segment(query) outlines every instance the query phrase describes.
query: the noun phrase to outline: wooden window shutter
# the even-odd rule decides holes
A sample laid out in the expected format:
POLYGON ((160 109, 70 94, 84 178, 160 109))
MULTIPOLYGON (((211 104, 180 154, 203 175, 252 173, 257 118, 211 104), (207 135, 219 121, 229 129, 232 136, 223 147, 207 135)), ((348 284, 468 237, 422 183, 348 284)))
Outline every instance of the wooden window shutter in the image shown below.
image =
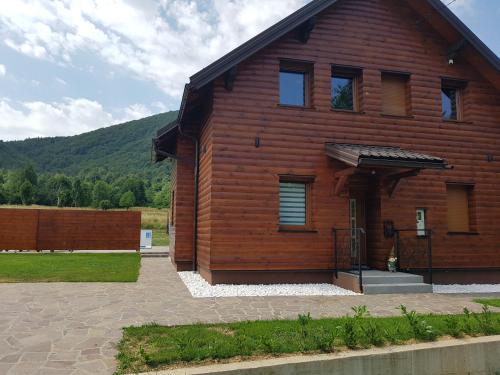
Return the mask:
POLYGON ((406 76, 391 74, 382 74, 382 113, 390 115, 399 115, 403 116, 407 114, 407 85, 408 77, 406 76))
POLYGON ((448 220, 448 230, 451 232, 470 232, 469 200, 469 187, 461 185, 448 185, 447 188, 448 220))

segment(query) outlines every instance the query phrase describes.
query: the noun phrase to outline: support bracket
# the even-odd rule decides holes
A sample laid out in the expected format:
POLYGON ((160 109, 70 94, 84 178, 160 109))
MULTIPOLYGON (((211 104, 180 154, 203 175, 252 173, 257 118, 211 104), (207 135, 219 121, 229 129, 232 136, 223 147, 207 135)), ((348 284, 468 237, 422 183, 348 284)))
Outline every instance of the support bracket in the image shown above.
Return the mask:
POLYGON ((238 65, 234 66, 225 73, 224 82, 225 89, 228 91, 232 91, 234 87, 234 85, 237 75, 238 67, 236 66, 238 65))
POLYGON ((317 19, 317 17, 312 17, 298 27, 297 32, 297 38, 299 41, 303 43, 307 43, 310 37, 310 36, 316 25, 317 19))

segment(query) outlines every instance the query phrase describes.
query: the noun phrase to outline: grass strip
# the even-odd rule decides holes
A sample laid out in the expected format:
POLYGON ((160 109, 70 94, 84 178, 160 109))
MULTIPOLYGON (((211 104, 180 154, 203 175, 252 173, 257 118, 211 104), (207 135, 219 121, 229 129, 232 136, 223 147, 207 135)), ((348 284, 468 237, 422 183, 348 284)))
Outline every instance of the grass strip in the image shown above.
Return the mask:
POLYGON ((298 320, 258 321, 209 325, 203 324, 172 327, 168 327, 151 324, 138 327, 129 327, 124 329, 124 335, 119 345, 119 353, 117 357, 119 363, 118 374, 142 372, 175 367, 233 360, 250 359, 254 357, 279 356, 302 353, 310 354, 319 353, 331 353, 339 350, 368 348, 373 346, 398 345, 413 342, 433 341, 444 336, 456 337, 500 334, 500 314, 493 313, 485 306, 482 313, 473 313, 465 309, 462 315, 420 315, 401 306, 402 317, 377 318, 371 317, 365 305, 353 308, 354 315, 338 318, 313 320, 309 315, 299 315, 298 320))
POLYGON ((135 253, 107 254, 45 254, 0 254, 0 283, 37 282, 136 282, 139 276, 140 264, 140 255, 135 253))
POLYGON ((474 302, 485 305, 495 307, 499 307, 500 309, 500 298, 494 298, 490 299, 475 299, 474 302))

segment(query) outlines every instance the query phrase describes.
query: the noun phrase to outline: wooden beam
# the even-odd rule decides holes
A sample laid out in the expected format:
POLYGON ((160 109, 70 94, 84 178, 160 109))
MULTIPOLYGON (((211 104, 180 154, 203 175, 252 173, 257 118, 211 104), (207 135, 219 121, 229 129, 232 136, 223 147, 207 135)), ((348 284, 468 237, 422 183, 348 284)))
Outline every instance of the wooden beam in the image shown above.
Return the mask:
POLYGON ((401 172, 384 176, 383 179, 387 184, 387 190, 390 198, 392 198, 396 195, 399 190, 404 179, 416 176, 420 173, 420 169, 416 169, 408 171, 401 172))
POLYGON ((298 27, 297 32, 297 37, 299 41, 303 43, 307 43, 310 37, 310 36, 316 25, 317 17, 313 17, 309 19, 304 23, 298 27))
POLYGON ((359 169, 355 167, 350 167, 337 172, 334 175, 334 181, 337 180, 337 182, 335 186, 334 195, 339 196, 344 189, 345 186, 350 176, 354 175, 359 169))
POLYGON ((350 167, 352 168, 347 168, 337 172, 334 174, 334 178, 340 178, 343 176, 350 176, 356 173, 359 169, 355 167, 350 167))
POLYGON ((232 68, 225 73, 225 83, 224 81, 225 89, 228 91, 232 91, 234 87, 234 85, 237 75, 237 66, 233 66, 232 68))
POLYGON ((455 64, 455 59, 457 59, 461 52, 465 47, 467 45, 467 41, 464 39, 460 39, 460 40, 456 42, 448 47, 447 52, 448 62, 453 61, 455 64))
POLYGON ((384 175, 383 178, 384 180, 389 181, 397 180, 416 176, 420 173, 421 169, 412 169, 412 170, 390 174, 384 175))

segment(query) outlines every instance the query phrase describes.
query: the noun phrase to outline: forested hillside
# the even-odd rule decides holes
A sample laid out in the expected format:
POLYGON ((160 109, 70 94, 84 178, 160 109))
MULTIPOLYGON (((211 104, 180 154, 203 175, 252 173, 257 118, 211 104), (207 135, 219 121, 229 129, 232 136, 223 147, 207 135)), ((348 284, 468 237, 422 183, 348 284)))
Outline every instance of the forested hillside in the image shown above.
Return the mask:
POLYGON ((71 137, 39 138, 10 142, 0 142, 0 204, 36 204, 81 207, 90 206, 105 208, 134 205, 152 205, 164 207, 169 205, 169 179, 170 165, 168 161, 155 166, 150 160, 151 142, 157 130, 175 119, 178 112, 168 112, 139 120, 99 129, 95 131, 71 137))
POLYGON ((37 138, 11 142, 0 142, 0 169, 12 169, 24 167, 27 163, 32 163, 38 173, 62 173, 70 175, 76 175, 83 171, 100 168, 121 174, 138 173, 150 175, 157 168, 150 163, 151 140, 157 130, 175 119, 177 115, 177 111, 173 111, 122 124, 99 129, 95 131, 71 137, 37 138))

